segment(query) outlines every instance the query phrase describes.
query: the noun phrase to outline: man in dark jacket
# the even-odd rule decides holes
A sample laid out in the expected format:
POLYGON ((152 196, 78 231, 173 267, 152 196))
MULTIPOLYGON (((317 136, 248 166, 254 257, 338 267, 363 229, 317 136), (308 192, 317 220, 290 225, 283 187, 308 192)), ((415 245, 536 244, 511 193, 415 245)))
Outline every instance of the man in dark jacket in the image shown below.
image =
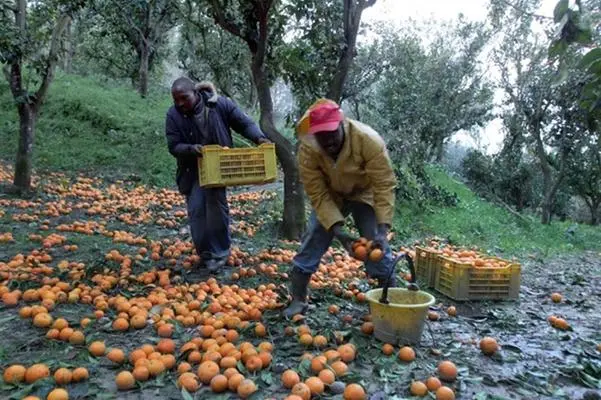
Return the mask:
POLYGON ((174 81, 171 90, 174 104, 168 111, 166 117, 166 134, 169 151, 177 160, 176 180, 180 193, 186 196, 188 216, 191 234, 197 253, 201 258, 201 266, 206 267, 209 272, 215 272, 225 265, 230 252, 229 207, 227 201, 225 188, 203 188, 199 186, 197 159, 201 154, 202 146, 211 144, 232 147, 233 143, 230 128, 257 144, 270 142, 257 126, 231 99, 217 95, 214 87, 211 83, 196 84, 188 78, 182 77, 174 81))

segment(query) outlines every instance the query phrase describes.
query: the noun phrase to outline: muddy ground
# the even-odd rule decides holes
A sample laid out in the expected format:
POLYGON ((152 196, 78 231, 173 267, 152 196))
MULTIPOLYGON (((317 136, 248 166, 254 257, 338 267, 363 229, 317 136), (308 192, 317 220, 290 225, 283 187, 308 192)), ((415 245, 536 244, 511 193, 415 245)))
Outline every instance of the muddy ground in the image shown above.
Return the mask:
MULTIPOLYGON (((312 290, 311 306, 305 320, 295 323, 280 319, 279 310, 265 310, 262 321, 269 330, 266 339, 254 336, 253 325, 241 331, 241 339, 257 344, 268 339, 274 344, 273 361, 269 367, 253 374, 245 372, 259 387, 254 399, 285 398, 289 393, 279 382, 282 371, 292 367, 305 377, 311 375, 307 363, 299 360, 306 351, 316 354, 320 351, 305 348, 293 337, 284 335, 285 327, 304 323, 333 342, 336 334, 357 346, 358 358, 349 365, 350 371, 341 381, 361 383, 367 390, 371 399, 406 399, 411 380, 422 380, 435 374, 436 365, 442 360, 452 360, 459 369, 459 378, 452 384, 458 399, 579 399, 601 395, 601 353, 596 349, 601 340, 601 258, 598 253, 587 252, 540 259, 524 255, 520 300, 515 302, 454 302, 430 289, 437 301, 432 309, 442 315, 439 321, 428 321, 420 346, 416 346, 417 359, 407 365, 395 356, 383 356, 378 340, 360 331, 363 316, 369 312, 368 305, 336 296, 328 289, 312 290), (480 352, 477 341, 484 336, 495 337, 503 348, 494 357, 487 357, 480 352), (560 331, 550 326, 546 319, 551 315, 561 316, 569 322, 571 330, 560 331), (550 301, 551 292, 560 292, 564 299, 559 305, 550 301), (340 314, 334 315, 327 312, 331 303, 340 306, 340 314), (446 308, 456 304, 457 317, 447 316, 446 308), (351 322, 343 322, 346 315, 352 315, 351 322)), ((118 270, 119 265, 104 258, 107 252, 116 248, 123 254, 135 254, 139 246, 117 243, 98 233, 58 232, 57 226, 76 221, 104 221, 110 231, 125 231, 153 240, 179 237, 186 240, 185 218, 175 215, 184 205, 176 194, 137 189, 126 183, 114 182, 121 192, 115 194, 109 183, 99 180, 90 183, 96 194, 87 193, 75 180, 62 176, 54 176, 40 182, 38 194, 27 203, 7 195, 0 196, 0 234, 10 232, 15 241, 0 243, 0 262, 7 263, 20 253, 26 255, 40 248, 40 242, 29 240, 28 235, 59 233, 67 238, 66 244, 78 244, 78 251, 68 251, 59 246, 48 249, 56 276, 69 280, 56 266, 62 260, 82 262, 86 265, 85 283, 97 272, 118 270), (84 212, 95 201, 113 205, 116 211, 103 215, 84 212), (134 217, 144 213, 150 216, 145 222, 128 224, 118 217, 128 213, 134 217), (126 203, 126 197, 148 195, 148 204, 126 203), (62 209, 58 216, 48 215, 49 204, 62 209), (173 221, 170 227, 165 225, 165 220, 173 221), (48 230, 40 230, 41 225, 48 225, 48 230)), ((158 399, 203 398, 220 399, 237 398, 232 393, 214 394, 206 387, 193 394, 183 393, 175 386, 176 374, 171 371, 138 385, 134 391, 118 392, 113 379, 117 372, 131 367, 115 367, 107 359, 91 357, 84 347, 47 339, 45 330, 33 327, 30 320, 18 318, 18 308, 7 307, 0 303, 0 370, 11 364, 44 362, 51 368, 86 366, 91 374, 88 382, 66 385, 71 399, 158 399)), ((271 193, 267 192, 252 198, 232 198, 234 237, 241 250, 252 255, 266 249, 276 254, 282 249, 297 249, 297 244, 276 241, 273 221, 280 218, 271 193)), ((115 311, 85 328, 86 342, 103 339, 107 346, 130 350, 145 343, 156 343, 159 339, 152 326, 123 333, 114 331, 111 326, 115 311)), ((0 399, 20 399, 29 394, 44 397, 55 385, 52 377, 32 384, 0 385, 0 399)), ((95 307, 85 304, 58 304, 52 314, 66 319, 76 328, 81 318, 92 315, 95 307)), ((286 279, 260 275, 235 281, 242 287, 254 288, 263 283, 286 284, 286 279)), ((114 287, 107 295, 147 295, 149 284, 125 288, 114 287)), ((143 259, 134 263, 134 274, 154 268, 167 268, 166 262, 143 259)), ((197 329, 177 325, 173 339, 180 344, 197 335, 197 329)), ((13 290, 40 287, 39 282, 6 280, 1 283, 13 290)), ((229 283, 234 268, 217 277, 220 283, 229 283)), ((8 182, 9 170, 0 173, 0 181, 8 182)), ((322 398, 342 399, 326 390, 322 398)), ((175 276, 181 269, 179 264, 172 268, 175 276)), ((285 271, 289 264, 280 262, 280 270, 285 271)), ((364 281, 361 288, 370 289, 364 281)))

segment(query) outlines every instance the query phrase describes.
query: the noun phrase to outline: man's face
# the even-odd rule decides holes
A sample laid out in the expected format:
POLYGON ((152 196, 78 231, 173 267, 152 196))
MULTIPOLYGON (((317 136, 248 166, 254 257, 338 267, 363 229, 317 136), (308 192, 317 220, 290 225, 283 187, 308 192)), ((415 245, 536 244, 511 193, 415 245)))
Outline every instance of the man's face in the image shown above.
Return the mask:
POLYGON ((315 134, 315 138, 319 145, 326 154, 332 158, 336 158, 339 154, 342 148, 344 140, 344 132, 341 123, 337 130, 332 131, 328 132, 320 132, 315 134))
POLYGON ((174 103, 177 109, 181 112, 185 114, 190 114, 194 109, 198 100, 197 95, 193 90, 174 89, 172 92, 172 96, 174 103))

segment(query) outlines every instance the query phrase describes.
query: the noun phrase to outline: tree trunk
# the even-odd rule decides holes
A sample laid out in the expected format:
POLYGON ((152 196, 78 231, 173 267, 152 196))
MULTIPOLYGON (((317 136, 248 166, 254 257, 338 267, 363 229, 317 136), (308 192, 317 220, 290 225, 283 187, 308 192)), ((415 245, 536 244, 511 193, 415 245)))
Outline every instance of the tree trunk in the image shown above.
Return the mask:
POLYGON ((150 49, 148 44, 145 38, 142 38, 142 43, 140 43, 139 61, 138 84, 138 91, 141 97, 145 98, 148 93, 148 81, 149 67, 150 49))
POLYGON ((598 211, 600 203, 599 199, 598 201, 587 202, 588 207, 589 205, 590 217, 590 225, 594 226, 598 225, 599 221, 598 220, 598 211))
POLYGON ((276 144, 276 153, 284 173, 284 210, 283 219, 281 227, 281 233, 285 238, 290 240, 299 239, 304 230, 305 214, 304 199, 304 195, 293 145, 277 130, 273 121, 273 102, 269 85, 266 79, 264 68, 261 63, 257 63, 253 59, 252 72, 260 107, 260 124, 262 131, 276 144))
POLYGON ((13 183, 20 192, 25 192, 29 190, 31 185, 32 157, 36 115, 35 111, 30 104, 24 103, 18 106, 19 119, 20 125, 20 132, 18 148, 16 158, 14 179, 13 183))
POLYGON ((67 73, 72 73, 72 61, 75 51, 75 44, 73 39, 72 26, 72 22, 68 22, 66 29, 66 36, 64 54, 63 66, 63 70, 67 73))

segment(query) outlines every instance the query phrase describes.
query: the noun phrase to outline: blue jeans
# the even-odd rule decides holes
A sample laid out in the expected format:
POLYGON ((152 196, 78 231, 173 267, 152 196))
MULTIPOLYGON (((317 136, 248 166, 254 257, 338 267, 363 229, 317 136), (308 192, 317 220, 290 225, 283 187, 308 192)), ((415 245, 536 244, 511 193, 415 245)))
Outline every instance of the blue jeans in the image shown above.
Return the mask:
MULTIPOLYGON (((325 229, 318 220, 315 212, 313 211, 310 218, 308 228, 299 251, 293 260, 293 265, 304 273, 311 274, 315 272, 319 266, 321 259, 330 246, 334 238, 333 233, 325 229)), ((376 236, 377 228, 377 221, 374 209, 370 205, 360 202, 348 201, 343 204, 342 214, 345 216, 352 214, 356 226, 361 236, 371 241, 376 236)), ((377 263, 367 260, 365 264, 366 271, 369 277, 377 279, 386 279, 391 271, 393 259, 392 253, 389 245, 385 252, 383 259, 377 263)))
POLYGON ((186 197, 188 217, 192 240, 195 246, 197 254, 205 261, 210 259, 223 258, 229 256, 231 241, 229 223, 230 225, 229 208, 227 200, 225 188, 201 188, 196 180, 189 195, 186 197))

